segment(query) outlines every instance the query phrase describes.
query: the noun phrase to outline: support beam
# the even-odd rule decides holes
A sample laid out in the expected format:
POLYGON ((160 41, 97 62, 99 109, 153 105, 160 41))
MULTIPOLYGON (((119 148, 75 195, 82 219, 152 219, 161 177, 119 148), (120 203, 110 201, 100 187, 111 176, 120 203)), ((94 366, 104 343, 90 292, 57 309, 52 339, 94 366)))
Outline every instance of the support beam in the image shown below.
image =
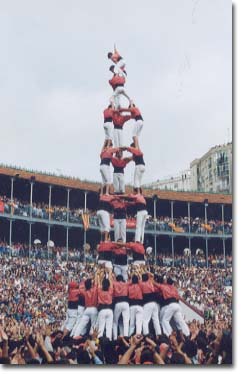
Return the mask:
POLYGON ((71 189, 67 188, 67 223, 69 223, 69 215, 70 211, 69 206, 70 194, 70 190, 71 189))
POLYGON ((9 221, 9 246, 11 250, 12 244, 12 225, 13 221, 11 218, 9 221))
MULTIPOLYGON (((187 203, 188 213, 188 228, 189 234, 191 233, 191 226, 190 222, 191 218, 190 209, 190 202, 187 203)), ((192 260, 191 245, 191 240, 190 236, 189 236, 188 241, 189 239, 189 248, 190 252, 189 259, 190 266, 191 268, 192 260)))
POLYGON ((32 219, 33 203, 33 187, 34 183, 32 180, 30 183, 30 218, 32 219))
POLYGON ((48 258, 49 260, 50 252, 49 254, 50 250, 49 246, 50 234, 51 227, 52 226, 48 225, 48 239, 47 243, 48 243, 47 247, 48 251, 48 258))
POLYGON ((11 193, 10 191, 11 197, 10 196, 11 202, 11 207, 10 214, 13 215, 13 195, 14 183, 14 179, 15 181, 14 177, 11 177, 11 193))
POLYGON ((51 204, 52 190, 52 185, 49 185, 49 222, 51 219, 51 204))
POLYGON ((189 242, 189 246, 188 246, 190 251, 189 260, 189 265, 191 268, 192 262, 192 258, 191 243, 191 239, 189 236, 188 240, 189 242))
POLYGON ((172 265, 174 268, 174 238, 172 235, 171 239, 172 243, 172 265))
POLYGON ((67 227, 66 230, 66 261, 68 261, 69 257, 69 227, 67 227))
MULTIPOLYGON (((206 266, 208 269, 208 242, 207 233, 207 229, 205 229, 205 236, 206 252, 206 266)), ((205 211, 204 209, 205 217, 205 223, 207 226, 207 213, 208 201, 206 200, 204 200, 204 207, 205 211)))
MULTIPOLYGON (((87 235, 85 234, 87 234, 85 229, 84 228, 84 223, 83 225, 84 235, 83 242, 84 242, 83 246, 84 258, 84 263, 86 262, 85 260, 86 256, 85 258, 85 252, 84 248, 86 244, 87 239, 86 241, 86 239, 87 235)), ((84 213, 86 213, 87 209, 87 196, 88 192, 86 191, 84 191, 84 213)))
POLYGON ((224 219, 224 204, 222 204, 221 207, 222 213, 221 211, 222 215, 222 224, 223 240, 222 238, 223 242, 223 251, 224 263, 224 267, 226 267, 226 253, 225 238, 224 239, 225 234, 224 219))
POLYGON ((208 269, 208 239, 206 236, 205 240, 206 248, 206 266, 208 269))
POLYGON ((155 262, 155 266, 157 263, 157 235, 156 231, 157 227, 157 216, 156 211, 157 197, 155 194, 153 197, 153 201, 154 217, 154 246, 155 262))
POLYGON ((31 253, 32 239, 32 224, 30 221, 29 226, 29 260, 31 257, 31 253))

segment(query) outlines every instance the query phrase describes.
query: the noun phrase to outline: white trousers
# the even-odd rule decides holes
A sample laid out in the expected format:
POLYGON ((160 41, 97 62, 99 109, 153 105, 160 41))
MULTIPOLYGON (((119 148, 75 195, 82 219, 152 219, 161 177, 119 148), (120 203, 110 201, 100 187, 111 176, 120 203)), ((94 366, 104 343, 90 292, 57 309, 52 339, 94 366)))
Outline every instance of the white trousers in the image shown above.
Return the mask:
POLYGON ((76 332, 76 328, 77 330, 79 325, 80 324, 83 313, 84 313, 85 307, 83 306, 78 305, 77 314, 76 322, 72 330, 71 335, 72 336, 77 336, 76 332))
POLYGON ((75 324, 77 317, 77 309, 67 309, 67 315, 66 320, 64 326, 64 328, 68 330, 69 331, 71 331, 73 328, 75 324))
POLYGON ((98 312, 96 307, 87 307, 84 311, 80 323, 75 331, 75 335, 73 336, 77 336, 86 334, 89 321, 91 321, 91 326, 90 333, 92 333, 96 323, 98 312))
POLYGON ((145 171, 145 165, 141 164, 140 165, 136 165, 135 167, 134 176, 134 188, 140 188, 141 186, 142 178, 145 171))
POLYGON ((136 120, 133 126, 132 138, 133 137, 139 137, 141 133, 143 126, 143 121, 141 120, 136 120))
POLYGON ((135 306, 130 306, 130 321, 129 336, 136 332, 136 334, 140 335, 142 331, 143 315, 143 307, 139 305, 133 305, 135 306))
POLYGON ((113 182, 114 192, 117 193, 125 193, 125 188, 124 173, 113 173, 113 182))
POLYGON ((116 340, 117 340, 118 334, 118 329, 119 319, 122 314, 123 322, 123 334, 124 336, 128 336, 129 332, 129 321, 130 315, 129 310, 129 306, 128 302, 117 302, 119 303, 115 304, 114 310, 113 327, 113 339, 116 340))
POLYGON ((101 265, 105 264, 105 268, 109 269, 113 269, 113 266, 111 261, 103 260, 98 260, 98 264, 101 265))
POLYGON ((101 232, 109 232, 110 230, 110 216, 108 212, 104 210, 98 210, 97 212, 97 216, 101 232))
POLYGON ((149 333, 149 323, 151 319, 152 319, 156 335, 161 335, 161 329, 159 319, 159 311, 158 306, 156 302, 148 302, 150 303, 146 303, 143 307, 143 334, 146 335, 149 333))
POLYGON ((103 126, 104 127, 105 139, 106 140, 112 140, 113 136, 113 126, 112 122, 105 122, 103 126))
POLYGON ((124 70, 126 65, 126 63, 124 59, 122 57, 116 64, 118 68, 121 68, 119 69, 124 70))
POLYGON ((114 143, 114 147, 122 147, 124 145, 123 140, 123 131, 122 129, 118 129, 114 128, 113 133, 114 143))
POLYGON ((122 241, 125 242, 126 242, 126 219, 114 219, 114 241, 117 242, 118 240, 118 239, 122 238, 122 241))
POLYGON ((111 174, 111 172, 110 165, 103 164, 101 165, 100 166, 100 171, 102 179, 102 183, 103 185, 110 184, 112 183, 111 174))
POLYGON ((145 260, 137 260, 133 262, 133 265, 139 267, 141 265, 145 265, 146 264, 145 260))
POLYGON ((102 337, 104 335, 104 331, 106 328, 106 337, 112 340, 112 335, 113 317, 113 311, 110 309, 102 309, 98 314, 98 318, 97 322, 99 334, 98 333, 98 337, 102 337))
POLYGON ((170 324, 170 321, 173 316, 175 322, 178 329, 182 331, 185 336, 189 336, 190 335, 190 331, 182 315, 181 306, 177 303, 175 302, 165 306, 161 311, 161 316, 162 318, 161 323, 163 331, 163 333, 169 337, 172 333, 172 328, 170 324))
POLYGON ((112 97, 110 98, 110 102, 114 104, 116 110, 117 109, 121 107, 120 102, 120 96, 122 95, 126 97, 126 99, 128 95, 127 94, 125 90, 124 91, 124 87, 120 86, 116 88, 114 92, 112 97))
POLYGON ((117 278, 118 275, 122 275, 125 282, 128 280, 128 265, 120 265, 114 264, 114 273, 117 278))
POLYGON ((137 211, 136 222, 135 240, 136 241, 143 243, 144 239, 144 237, 145 225, 148 214, 147 210, 137 211))

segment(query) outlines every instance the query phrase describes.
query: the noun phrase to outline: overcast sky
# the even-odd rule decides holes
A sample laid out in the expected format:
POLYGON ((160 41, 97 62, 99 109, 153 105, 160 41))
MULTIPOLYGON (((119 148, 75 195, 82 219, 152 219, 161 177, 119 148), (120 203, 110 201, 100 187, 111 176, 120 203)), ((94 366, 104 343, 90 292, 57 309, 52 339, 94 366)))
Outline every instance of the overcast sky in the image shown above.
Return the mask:
MULTIPOLYGON (((192 160, 203 155, 211 146, 227 142, 232 132, 232 9, 230 0, 123 0, 119 2, 111 0, 35 0, 0 1, 0 119, 1 133, 0 162, 33 169, 50 171, 92 180, 101 180, 99 172, 99 153, 104 140, 102 112, 113 92, 108 84, 110 63, 106 53, 112 49, 114 41, 126 61, 128 74, 126 90, 142 111, 145 123, 140 142, 145 157, 146 167, 144 182, 150 182, 187 168, 192 160)), ((130 120, 124 129, 125 143, 130 145, 132 124, 130 120)), ((134 164, 128 166, 127 181, 131 180, 134 164)))

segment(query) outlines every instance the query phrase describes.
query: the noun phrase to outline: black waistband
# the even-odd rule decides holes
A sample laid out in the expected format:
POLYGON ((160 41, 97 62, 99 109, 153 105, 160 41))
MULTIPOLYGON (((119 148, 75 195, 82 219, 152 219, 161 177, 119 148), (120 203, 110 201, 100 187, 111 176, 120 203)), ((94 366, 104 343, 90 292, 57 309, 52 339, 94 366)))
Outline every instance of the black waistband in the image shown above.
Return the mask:
POLYGON ((139 306, 143 306, 143 300, 137 299, 129 299, 129 304, 130 306, 134 306, 138 305, 139 306))
POLYGON ((105 252, 99 252, 98 255, 99 256, 98 259, 99 260, 112 261, 112 253, 111 251, 107 251, 105 252))
POLYGON ((108 117, 104 119, 104 123, 108 122, 112 122, 112 117, 108 117))
POLYGON ((108 309, 112 310, 112 304, 99 304, 98 307, 98 311, 100 311, 104 309, 108 309))
POLYGON ((140 165, 141 164, 145 165, 144 161, 143 156, 133 156, 133 159, 136 165, 140 165))
POLYGON ((114 209, 114 219, 126 219, 126 209, 114 209))
POLYGON ((114 173, 120 173, 124 174, 124 168, 123 167, 119 167, 115 166, 114 169, 114 173))
POLYGON ((68 309, 73 309, 74 310, 78 308, 78 301, 68 301, 68 309))
POLYGON ((119 254, 121 255, 115 255, 114 260, 114 267, 115 265, 119 265, 123 266, 127 265, 127 255, 123 254, 119 254))
POLYGON ((114 129, 123 130, 123 125, 119 126, 120 125, 114 125, 114 129))
POLYGON ((118 84, 114 86, 113 85, 113 90, 114 90, 118 87, 124 87, 124 84, 118 84))
POLYGON ((168 299, 164 299, 164 305, 168 305, 172 303, 180 303, 178 302, 180 301, 175 298, 170 298, 168 299))
POLYGON ((115 304, 121 302, 127 302, 128 304, 129 298, 128 300, 128 296, 119 296, 114 298, 114 302, 115 304))
POLYGON ((144 305, 146 303, 152 302, 155 302, 156 300, 156 293, 149 293, 147 294, 143 294, 144 305))
POLYGON ((104 165, 110 165, 110 163, 111 159, 109 158, 105 158, 101 159, 101 161, 100 165, 106 164, 104 165))
POLYGON ((143 120, 143 117, 140 115, 138 115, 133 118, 137 121, 138 120, 143 120))
POLYGON ((84 297, 79 296, 78 302, 78 306, 83 306, 84 308, 85 304, 85 300, 84 297))
POLYGON ((99 201, 98 205, 98 209, 96 210, 102 210, 106 211, 110 213, 112 212, 112 208, 109 202, 103 201, 99 201))
POLYGON ((146 210, 146 204, 141 203, 137 203, 139 204, 136 204, 136 210, 139 211, 146 210))
POLYGON ((144 261, 145 259, 144 258, 144 254, 140 254, 140 253, 133 252, 133 261, 144 261))

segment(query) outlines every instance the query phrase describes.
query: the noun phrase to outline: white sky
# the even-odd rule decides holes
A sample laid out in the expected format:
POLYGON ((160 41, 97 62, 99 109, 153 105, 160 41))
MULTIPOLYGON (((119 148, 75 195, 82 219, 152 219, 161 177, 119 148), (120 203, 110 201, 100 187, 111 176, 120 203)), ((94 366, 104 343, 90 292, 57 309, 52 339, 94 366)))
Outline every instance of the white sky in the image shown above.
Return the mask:
MULTIPOLYGON (((108 84, 110 62, 106 56, 116 42, 117 46, 127 63, 127 91, 142 111, 145 123, 140 142, 145 156, 146 168, 144 182, 152 181, 187 168, 193 159, 205 153, 211 146, 228 142, 228 128, 231 140, 232 124, 232 8, 230 0, 124 0, 120 2, 109 0, 44 0, 38 1, 28 0, 0 1, 0 119, 1 133, 0 162, 34 169, 50 171, 92 180, 101 180, 99 172, 99 153, 103 143, 102 112, 113 92, 108 84)), ((132 124, 130 120, 124 129, 126 144, 130 144, 132 124)), ((131 180, 134 165, 128 165, 127 181, 131 180)))

